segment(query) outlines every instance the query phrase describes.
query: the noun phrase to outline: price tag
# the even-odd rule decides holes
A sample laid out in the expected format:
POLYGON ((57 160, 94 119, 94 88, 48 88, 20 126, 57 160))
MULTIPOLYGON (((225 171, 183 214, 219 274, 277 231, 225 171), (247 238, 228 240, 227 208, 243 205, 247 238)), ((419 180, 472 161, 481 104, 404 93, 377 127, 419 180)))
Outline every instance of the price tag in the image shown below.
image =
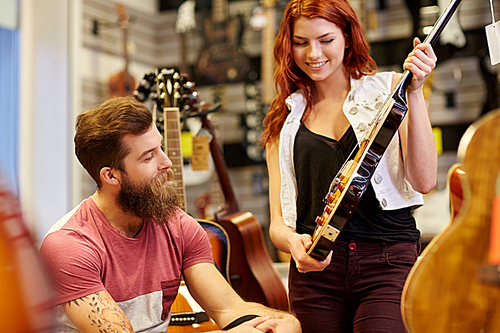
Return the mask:
POLYGON ((192 165, 192 169, 196 171, 209 170, 209 137, 202 135, 198 135, 193 138, 193 154, 191 160, 192 165))
POLYGON ((489 50, 491 65, 495 65, 500 63, 500 21, 489 25, 485 26, 486 34, 489 50))

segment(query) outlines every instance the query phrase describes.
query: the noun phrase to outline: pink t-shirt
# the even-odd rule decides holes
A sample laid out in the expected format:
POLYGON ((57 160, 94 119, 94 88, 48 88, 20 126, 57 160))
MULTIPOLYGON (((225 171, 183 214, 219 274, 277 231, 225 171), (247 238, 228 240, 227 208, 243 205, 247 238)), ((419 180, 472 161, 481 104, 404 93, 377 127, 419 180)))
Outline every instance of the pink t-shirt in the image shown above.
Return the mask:
MULTIPOLYGON (((66 221, 59 221, 55 231, 48 233, 41 246, 41 254, 47 264, 54 279, 57 296, 56 303, 61 304, 106 289, 129 318, 135 331, 147 331, 168 325, 170 307, 176 297, 183 270, 198 263, 213 263, 211 248, 206 233, 197 222, 183 211, 179 209, 175 217, 170 220, 167 226, 149 221, 145 222, 141 230, 135 238, 128 238, 120 234, 106 219, 93 200, 89 198, 82 203, 66 221)), ((60 311, 59 322, 69 330, 72 325, 65 315, 64 311, 60 311)))

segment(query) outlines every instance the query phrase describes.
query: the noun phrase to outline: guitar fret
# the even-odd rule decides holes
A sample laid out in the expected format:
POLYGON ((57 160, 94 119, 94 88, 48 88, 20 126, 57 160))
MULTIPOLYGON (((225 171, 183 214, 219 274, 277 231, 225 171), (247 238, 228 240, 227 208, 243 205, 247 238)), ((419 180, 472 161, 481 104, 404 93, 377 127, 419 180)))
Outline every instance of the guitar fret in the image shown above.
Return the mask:
POLYGON ((172 169, 174 173, 174 180, 176 183, 174 187, 180 198, 180 208, 186 211, 187 207, 185 192, 185 187, 183 179, 183 162, 180 137, 180 118, 179 109, 176 107, 163 108, 164 129, 165 151, 172 163, 172 169))

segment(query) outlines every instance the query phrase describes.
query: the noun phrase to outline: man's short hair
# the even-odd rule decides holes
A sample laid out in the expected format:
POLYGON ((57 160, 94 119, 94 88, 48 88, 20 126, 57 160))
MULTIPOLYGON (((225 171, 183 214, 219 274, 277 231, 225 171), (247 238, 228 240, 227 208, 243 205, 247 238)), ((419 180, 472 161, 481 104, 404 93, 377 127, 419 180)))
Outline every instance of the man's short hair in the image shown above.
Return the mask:
POLYGON ((79 161, 96 183, 98 188, 101 188, 100 171, 103 167, 108 167, 124 171, 123 160, 130 152, 130 148, 123 143, 122 139, 125 134, 139 135, 144 133, 151 128, 153 121, 151 112, 146 106, 132 97, 115 97, 82 113, 77 117, 76 126, 76 133, 74 139, 76 155, 79 161))

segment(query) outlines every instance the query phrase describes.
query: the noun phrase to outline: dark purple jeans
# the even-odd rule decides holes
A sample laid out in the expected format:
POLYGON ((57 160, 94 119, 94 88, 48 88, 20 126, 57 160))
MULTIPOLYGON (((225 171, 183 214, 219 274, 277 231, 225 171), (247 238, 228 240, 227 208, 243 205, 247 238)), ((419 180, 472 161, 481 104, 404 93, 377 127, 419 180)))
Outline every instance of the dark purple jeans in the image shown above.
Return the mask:
POLYGON ((348 242, 337 241, 333 249, 331 264, 322 272, 299 273, 292 259, 290 268, 289 285, 289 293, 291 308, 301 322, 304 333, 402 333, 406 332, 402 319, 400 307, 402 290, 408 274, 417 257, 417 242, 404 241, 393 243, 366 243, 354 241, 348 242))

